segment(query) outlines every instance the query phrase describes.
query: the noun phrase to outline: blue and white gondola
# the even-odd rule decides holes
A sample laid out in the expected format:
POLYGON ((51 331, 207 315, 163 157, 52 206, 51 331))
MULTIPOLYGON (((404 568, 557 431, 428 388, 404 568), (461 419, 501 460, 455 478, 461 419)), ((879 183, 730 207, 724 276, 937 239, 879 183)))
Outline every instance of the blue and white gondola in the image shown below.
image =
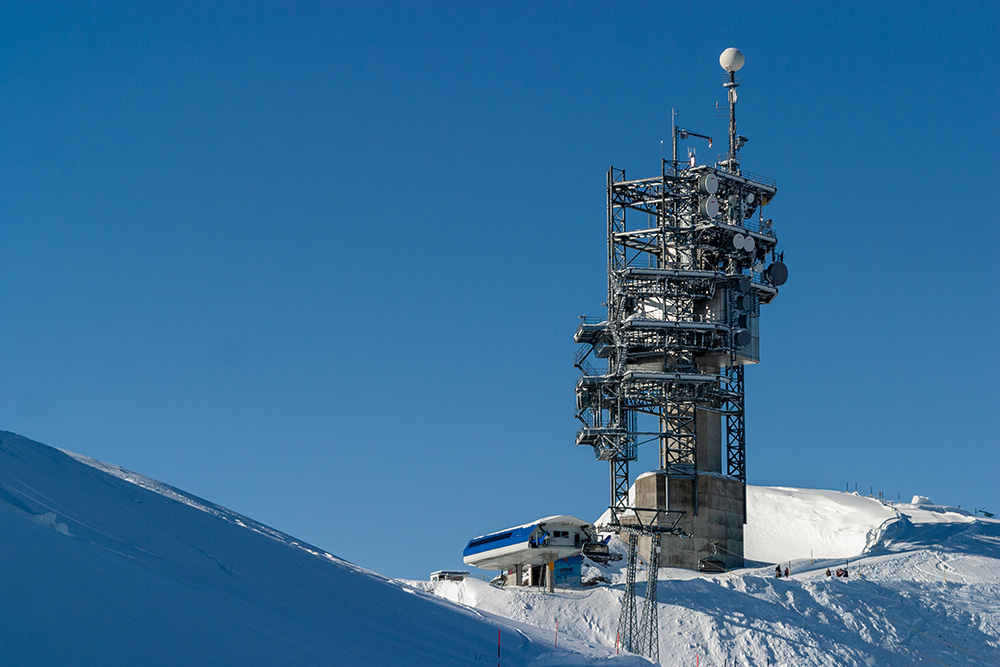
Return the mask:
POLYGON ((574 517, 561 515, 538 520, 531 523, 476 537, 469 542, 463 553, 463 563, 485 570, 503 570, 519 565, 539 565, 581 554, 584 545, 597 539, 592 525, 574 517))

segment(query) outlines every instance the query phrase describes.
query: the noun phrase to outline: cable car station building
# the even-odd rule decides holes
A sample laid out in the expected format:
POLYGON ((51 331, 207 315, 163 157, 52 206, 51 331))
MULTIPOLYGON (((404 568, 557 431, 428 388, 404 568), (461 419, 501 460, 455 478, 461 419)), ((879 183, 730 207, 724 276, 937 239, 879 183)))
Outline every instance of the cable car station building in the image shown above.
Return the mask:
POLYGON ((480 536, 471 539, 463 553, 463 563, 485 570, 503 570, 506 574, 508 583, 517 586, 525 584, 535 586, 545 585, 550 592, 556 584, 579 585, 583 548, 596 541, 597 536, 592 525, 574 517, 561 515, 540 519, 531 523, 480 536))

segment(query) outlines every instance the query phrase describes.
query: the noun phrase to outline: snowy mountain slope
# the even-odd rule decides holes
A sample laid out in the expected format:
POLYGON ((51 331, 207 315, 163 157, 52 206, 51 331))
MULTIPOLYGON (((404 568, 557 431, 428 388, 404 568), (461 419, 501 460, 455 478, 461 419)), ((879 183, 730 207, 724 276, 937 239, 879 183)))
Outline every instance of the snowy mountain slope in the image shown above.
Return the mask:
MULTIPOLYGON (((748 551, 763 561, 781 553, 793 576, 776 580, 772 564, 714 576, 663 567, 657 593, 660 611, 660 659, 667 664, 735 665, 1000 665, 1000 521, 980 520, 949 508, 902 505, 890 507, 870 498, 819 490, 749 487, 748 551), (846 565, 845 557, 850 557, 849 578, 826 577, 825 571, 846 565)), ((551 595, 528 589, 501 590, 479 582, 421 584, 426 589, 452 600, 553 631, 558 618, 560 636, 587 639, 614 647, 623 577, 620 564, 603 572, 614 584, 551 595)))
MULTIPOLYGON (((636 656, 614 656, 623 573, 620 565, 600 571, 612 584, 549 594, 527 589, 498 589, 479 580, 403 585, 366 571, 236 513, 135 473, 0 431, 0 572, 5 604, 0 609, 0 664, 396 665, 495 664, 497 630, 502 636, 502 665, 649 664, 636 656)), ((851 494, 799 489, 750 487, 747 550, 752 559, 789 564, 793 577, 775 580, 771 564, 713 576, 665 568, 660 572, 660 653, 663 664, 738 665, 1000 665, 1000 523, 931 504, 890 506, 851 494), (825 577, 825 569, 842 566, 850 557, 850 578, 825 577)))
POLYGON ((548 633, 447 602, 376 575, 247 518, 163 484, 110 465, 60 451, 7 432, 0 432, 0 567, 4 605, 0 605, 0 665, 18 665, 495 665, 499 628, 503 665, 648 664, 637 657, 616 661, 607 648, 581 642, 561 642, 556 650, 548 633))

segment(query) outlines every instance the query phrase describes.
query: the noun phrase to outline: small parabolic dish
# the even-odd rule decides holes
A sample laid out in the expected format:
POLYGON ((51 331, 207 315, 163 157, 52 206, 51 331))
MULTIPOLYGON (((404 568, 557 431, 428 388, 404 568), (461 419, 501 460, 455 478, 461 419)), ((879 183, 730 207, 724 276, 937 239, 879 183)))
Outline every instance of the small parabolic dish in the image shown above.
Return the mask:
POLYGON ((755 244, 756 246, 755 239, 751 236, 746 236, 744 242, 744 249, 749 252, 753 252, 755 249, 755 244))
POLYGON ((739 250, 743 250, 746 238, 742 233, 738 233, 734 235, 732 241, 733 247, 739 250))
POLYGON ((783 262, 778 261, 773 263, 765 270, 763 275, 768 282, 775 286, 779 286, 785 283, 788 277, 788 270, 786 266, 783 262))
POLYGON ((750 344, 751 340, 752 340, 751 335, 748 331, 744 330, 740 330, 735 333, 734 340, 736 347, 745 347, 750 344))
POLYGON ((719 186, 718 177, 713 173, 709 172, 702 175, 699 179, 699 188, 702 193, 713 195, 717 193, 719 186))
POLYGON ((744 56, 740 50, 736 48, 731 47, 724 50, 720 56, 719 61, 722 68, 729 72, 735 72, 739 70, 743 67, 745 60, 744 56))
POLYGON ((700 203, 700 209, 702 214, 710 218, 715 218, 719 212, 719 204, 718 199, 714 196, 708 196, 707 198, 703 198, 700 203))

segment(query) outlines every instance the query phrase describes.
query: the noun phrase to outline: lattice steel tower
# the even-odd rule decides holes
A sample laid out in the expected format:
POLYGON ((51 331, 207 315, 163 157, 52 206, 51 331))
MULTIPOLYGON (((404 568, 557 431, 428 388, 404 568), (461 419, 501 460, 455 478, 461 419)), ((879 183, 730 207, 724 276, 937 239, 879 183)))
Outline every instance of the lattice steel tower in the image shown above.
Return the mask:
POLYGON ((672 160, 661 160, 661 175, 629 181, 623 170, 610 167, 607 178, 607 317, 583 318, 574 338, 581 346, 574 358, 582 373, 576 387, 576 416, 582 424, 575 444, 592 446, 598 459, 611 463, 611 506, 620 513, 629 508, 629 462, 635 460, 637 444, 655 441, 659 446, 659 473, 637 491, 636 506, 668 508, 686 514, 680 525, 693 541, 665 545, 665 565, 698 566, 703 558, 715 555, 730 564, 742 564, 742 525, 745 520, 745 453, 744 366, 759 362, 759 307, 773 300, 788 276, 771 222, 762 210, 776 195, 775 181, 742 170, 739 151, 748 139, 736 133, 737 71, 743 66, 743 54, 728 48, 719 59, 725 71, 730 113, 728 151, 710 165, 698 165, 690 148, 688 161, 677 160, 677 141, 706 136, 673 125, 672 160), (720 550, 737 554, 727 558, 720 550))

